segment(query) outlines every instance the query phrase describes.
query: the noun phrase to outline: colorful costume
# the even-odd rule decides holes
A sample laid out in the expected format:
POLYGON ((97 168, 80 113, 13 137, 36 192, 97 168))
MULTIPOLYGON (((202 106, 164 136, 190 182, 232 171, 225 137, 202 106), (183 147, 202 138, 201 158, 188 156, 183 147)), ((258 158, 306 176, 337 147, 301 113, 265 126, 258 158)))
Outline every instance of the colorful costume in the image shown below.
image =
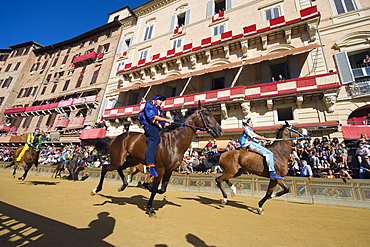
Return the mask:
MULTIPOLYGON (((147 101, 140 115, 140 122, 144 129, 146 138, 147 146, 145 161, 146 165, 149 169, 150 174, 154 176, 158 176, 155 170, 155 157, 158 146, 160 142, 159 130, 167 123, 163 121, 158 121, 157 118, 160 117, 165 118, 162 111, 159 106, 154 105, 153 101, 147 101)), ((154 100, 161 98, 165 100, 167 98, 161 95, 155 95, 154 100)))
MULTIPOLYGON (((38 152, 40 151, 40 147, 42 143, 42 135, 40 134, 30 133, 27 137, 25 146, 24 147, 18 156, 16 160, 18 163, 21 161, 26 151, 30 149, 30 147, 34 147, 34 151, 38 152)), ((37 165, 37 161, 35 161, 35 165, 37 165)))
POLYGON ((270 178, 275 179, 284 179, 284 178, 276 174, 276 173, 274 165, 274 157, 272 152, 259 144, 256 139, 257 135, 247 123, 251 120, 249 119, 245 122, 243 122, 244 128, 244 130, 242 136, 239 141, 241 146, 241 148, 247 148, 251 151, 255 152, 265 157, 267 165, 268 165, 270 174, 270 178))

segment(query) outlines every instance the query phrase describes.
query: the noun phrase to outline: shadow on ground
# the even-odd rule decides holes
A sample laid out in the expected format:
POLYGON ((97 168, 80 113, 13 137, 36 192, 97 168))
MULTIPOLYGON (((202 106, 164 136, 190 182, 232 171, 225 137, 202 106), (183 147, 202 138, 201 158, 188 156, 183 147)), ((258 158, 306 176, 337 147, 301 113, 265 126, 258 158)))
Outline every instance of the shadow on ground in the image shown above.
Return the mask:
POLYGON ((116 221, 113 217, 109 217, 109 212, 100 212, 97 216, 98 218, 91 221, 88 228, 83 228, 79 229, 61 222, 24 210, 6 203, 0 202, 0 246, 4 247, 13 246, 87 246, 114 246, 102 240, 111 234, 112 234, 116 221))
POLYGON ((198 202, 202 204, 210 206, 216 209, 221 209, 225 207, 225 206, 229 206, 242 209, 245 209, 253 213, 258 214, 257 209, 258 208, 248 206, 243 204, 240 201, 228 200, 226 205, 221 204, 221 200, 217 200, 210 198, 202 196, 198 196, 198 198, 180 198, 178 199, 189 200, 193 200, 198 202))

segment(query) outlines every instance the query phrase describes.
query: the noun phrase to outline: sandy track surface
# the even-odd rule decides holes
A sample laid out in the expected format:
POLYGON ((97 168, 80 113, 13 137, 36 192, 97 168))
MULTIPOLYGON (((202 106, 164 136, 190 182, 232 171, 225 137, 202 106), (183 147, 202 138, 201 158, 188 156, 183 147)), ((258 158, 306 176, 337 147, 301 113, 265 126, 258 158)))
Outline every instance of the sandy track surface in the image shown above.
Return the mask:
POLYGON ((90 192, 98 183, 94 181, 79 181, 75 182, 30 174, 24 182, 11 178, 11 170, 0 171, 0 246, 154 246, 158 247, 197 246, 203 247, 210 246, 228 247, 243 246, 370 246, 370 209, 290 203, 278 200, 268 200, 264 207, 265 215, 261 216, 256 213, 258 199, 239 196, 230 199, 226 206, 220 204, 221 195, 204 193, 200 194, 181 191, 170 190, 164 195, 158 195, 154 203, 158 218, 154 219, 148 217, 145 210, 149 192, 141 188, 129 187, 123 192, 117 192, 118 184, 105 183, 102 192, 94 197, 90 196, 90 192))

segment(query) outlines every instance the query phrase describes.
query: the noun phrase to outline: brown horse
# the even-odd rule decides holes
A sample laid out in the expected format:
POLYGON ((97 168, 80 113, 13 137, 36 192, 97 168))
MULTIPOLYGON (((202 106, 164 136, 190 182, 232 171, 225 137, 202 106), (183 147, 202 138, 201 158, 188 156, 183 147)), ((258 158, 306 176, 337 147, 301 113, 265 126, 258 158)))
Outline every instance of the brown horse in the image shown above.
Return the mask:
MULTIPOLYGON (((242 150, 232 150, 222 154, 220 157, 219 163, 224 172, 220 177, 216 178, 216 184, 220 189, 224 198, 223 199, 223 204, 227 203, 227 195, 221 185, 224 181, 232 188, 232 195, 236 195, 236 189, 229 180, 231 178, 240 176, 245 172, 249 172, 256 175, 269 178, 269 170, 266 162, 261 155, 253 152, 242 150)), ((292 149, 292 144, 293 140, 306 138, 307 131, 304 129, 301 130, 290 126, 286 121, 286 124, 278 130, 277 138, 271 146, 265 147, 274 153, 274 163, 277 174, 283 177, 288 173, 288 162, 292 149)), ((278 197, 289 192, 289 189, 283 180, 270 179, 270 180, 266 194, 259 202, 258 214, 262 215, 262 207, 266 200, 276 196, 278 197), (277 184, 278 184, 284 189, 272 196, 272 194, 277 184)))
POLYGON ((145 175, 145 183, 150 183, 151 177, 151 175, 147 172, 145 170, 145 165, 144 165, 140 163, 140 164, 137 165, 132 167, 129 167, 129 170, 127 174, 128 179, 128 183, 131 183, 132 181, 133 176, 140 172, 144 173, 145 175))
MULTIPOLYGON (((151 195, 147 205, 148 213, 150 217, 157 217, 152 206, 154 198, 157 193, 161 194, 165 192, 170 178, 173 172, 177 169, 181 162, 184 154, 195 136, 196 132, 200 129, 207 132, 216 138, 222 135, 222 129, 216 120, 207 108, 202 107, 199 102, 199 107, 195 108, 189 109, 185 117, 184 123, 180 123, 170 130, 167 129, 160 131, 161 141, 156 154, 156 168, 158 175, 149 188, 151 195), (162 182, 162 188, 158 190, 159 183, 162 182)), ((147 147, 145 134, 136 132, 127 132, 116 137, 109 146, 108 151, 110 155, 110 164, 103 166, 98 186, 91 193, 92 196, 101 191, 105 175, 108 171, 117 170, 124 184, 119 188, 119 192, 125 189, 128 184, 123 173, 123 169, 145 163, 145 151, 147 147)))
MULTIPOLYGON (((83 154, 82 154, 78 152, 76 153, 75 153, 70 161, 69 161, 67 169, 69 172, 68 180, 69 179, 74 180, 78 180, 78 175, 79 171, 83 170, 86 165, 85 166, 86 162, 87 161, 83 160, 83 154)), ((65 170, 65 160, 62 160, 56 163, 56 167, 53 172, 51 177, 53 178, 53 175, 55 179, 57 176, 61 177, 61 172, 65 170), (55 173, 55 177, 54 175, 55 173)))
MULTIPOLYGON (((20 163, 23 167, 25 172, 24 173, 21 177, 17 178, 20 180, 24 180, 33 164, 35 164, 38 160, 40 151, 34 151, 36 150, 32 147, 30 147, 29 150, 26 151, 20 163)), ((13 156, 13 160, 11 164, 9 166, 14 165, 13 168, 14 168, 12 176, 14 178, 16 174, 16 171, 18 167, 17 162, 15 162, 19 154, 22 150, 24 146, 20 146, 14 151, 13 156)))
POLYGON ((61 172, 65 170, 65 160, 61 160, 55 163, 56 166, 51 176, 51 178, 55 178, 60 177, 61 179, 61 172), (55 177, 54 175, 55 173, 55 177))

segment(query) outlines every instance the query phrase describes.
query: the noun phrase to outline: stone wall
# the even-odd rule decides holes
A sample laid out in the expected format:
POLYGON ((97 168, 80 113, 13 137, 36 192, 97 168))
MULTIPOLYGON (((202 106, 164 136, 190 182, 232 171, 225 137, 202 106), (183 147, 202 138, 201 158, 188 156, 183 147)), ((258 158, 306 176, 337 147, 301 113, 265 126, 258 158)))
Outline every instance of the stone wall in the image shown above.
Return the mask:
MULTIPOLYGON (((286 177, 285 181, 290 189, 290 193, 279 198, 281 200, 291 202, 313 204, 320 204, 366 208, 370 208, 370 180, 360 179, 346 180, 346 182, 341 179, 336 179, 314 178, 311 181, 306 178, 294 177, 286 177)), ((169 189, 205 193, 218 193, 221 200, 222 196, 216 185, 215 178, 220 175, 190 174, 188 175, 184 174, 174 173, 171 178, 169 185, 169 189)), ((244 175, 230 180, 237 187, 237 196, 244 196, 262 198, 265 194, 269 183, 269 179, 264 178, 253 175, 244 175)), ((98 181, 100 178, 100 169, 94 168, 87 168, 83 171, 79 173, 79 178, 88 176, 88 180, 98 181)), ((50 166, 39 166, 38 171, 33 167, 30 172, 32 174, 38 174, 44 176, 51 176, 54 168, 50 166)), ((108 172, 106 176, 105 182, 122 183, 116 171, 108 172)), ((139 174, 134 176, 130 186, 136 186, 144 182, 145 174, 139 174)), ((23 172, 23 168, 18 168, 16 177, 20 177, 23 172)), ((231 191, 226 184, 223 184, 227 194, 230 195, 231 191)), ((9 163, 0 163, 0 170, 5 170, 5 166, 9 163)), ((12 169, 7 168, 10 177, 12 169)), ((276 188, 277 192, 281 188, 276 188)), ((65 177, 68 173, 64 172, 65 177)))

